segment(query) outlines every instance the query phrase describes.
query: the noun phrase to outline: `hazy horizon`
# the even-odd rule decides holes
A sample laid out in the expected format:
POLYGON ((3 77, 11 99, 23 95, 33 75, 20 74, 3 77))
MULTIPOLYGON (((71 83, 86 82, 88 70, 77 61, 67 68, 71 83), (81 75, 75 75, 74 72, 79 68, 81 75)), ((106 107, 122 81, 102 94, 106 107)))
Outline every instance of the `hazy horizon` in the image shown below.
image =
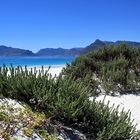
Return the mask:
POLYGON ((37 1, 31 0, 2 0, 0 3, 0 15, 1 19, 0 26, 0 45, 4 45, 9 46, 16 48, 26 49, 31 51, 36 52, 40 49, 45 48, 66 48, 85 47, 93 42, 97 39, 111 41, 124 40, 140 42, 140 36, 139 38, 140 28, 140 21, 139 17, 140 13, 139 4, 140 6, 140 0, 119 0, 115 1, 111 0, 74 0, 35 0, 37 1))
MULTIPOLYGON (((132 40, 118 40, 114 41, 110 40, 105 40, 95 39, 95 40, 91 42, 83 47, 75 47, 71 48, 59 47, 43 47, 45 48, 42 47, 43 48, 38 48, 38 50, 34 51, 33 52, 30 48, 28 49, 18 47, 8 46, 4 44, 0 44, 0 46, 13 47, 11 48, 23 49, 32 51, 33 53, 37 53, 38 51, 42 49, 46 49, 46 48, 49 49, 47 48, 54 49, 61 49, 59 48, 64 49, 69 49, 80 48, 84 48, 90 45, 96 41, 97 40, 104 41, 102 42, 106 41, 113 42, 121 41, 125 41, 136 42, 132 40)), ((140 43, 139 41, 135 41, 139 43, 140 43)))

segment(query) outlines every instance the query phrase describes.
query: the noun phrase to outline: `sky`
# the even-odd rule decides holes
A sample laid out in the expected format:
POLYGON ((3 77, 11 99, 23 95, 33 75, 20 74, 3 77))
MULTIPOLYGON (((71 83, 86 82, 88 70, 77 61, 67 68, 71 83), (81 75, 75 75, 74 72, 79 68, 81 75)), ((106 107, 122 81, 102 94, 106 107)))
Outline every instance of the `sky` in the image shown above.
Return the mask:
POLYGON ((121 40, 127 40, 136 41, 140 42, 140 0, 0 0, 0 45, 4 45, 18 48, 29 49, 35 52, 42 48, 56 48, 60 47, 65 48, 81 47, 85 47, 97 39, 104 40, 112 41, 121 40))

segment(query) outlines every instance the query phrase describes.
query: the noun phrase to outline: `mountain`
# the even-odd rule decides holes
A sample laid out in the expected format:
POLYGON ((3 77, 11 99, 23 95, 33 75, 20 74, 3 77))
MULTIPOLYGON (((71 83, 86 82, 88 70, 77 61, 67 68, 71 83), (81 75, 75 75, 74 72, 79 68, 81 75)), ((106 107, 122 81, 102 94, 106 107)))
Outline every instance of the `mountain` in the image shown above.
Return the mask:
POLYGON ((124 43, 128 46, 135 47, 140 47, 140 42, 127 41, 117 41, 116 40, 115 45, 121 45, 119 44, 124 43))
POLYGON ((56 48, 57 49, 51 48, 47 48, 39 50, 36 54, 38 56, 75 56, 80 55, 82 50, 84 49, 82 48, 74 48, 70 49, 56 48))
POLYGON ((123 43, 127 45, 128 46, 135 47, 139 47, 140 49, 140 42, 126 41, 118 41, 114 42, 108 41, 102 41, 98 39, 96 40, 95 41, 95 42, 84 48, 83 49, 81 54, 85 54, 95 50, 99 48, 101 48, 111 45, 116 46, 116 47, 123 43))
POLYGON ((84 48, 74 48, 70 49, 58 48, 54 49, 56 48, 47 48, 39 50, 36 54, 38 56, 76 56, 85 54, 95 50, 99 48, 101 48, 111 45, 118 46, 123 43, 124 43, 128 46, 136 47, 140 47, 140 42, 124 41, 118 41, 114 42, 108 41, 102 41, 98 39, 96 39, 95 42, 94 42, 86 47, 84 48))
POLYGON ((119 45, 123 43, 127 45, 127 46, 136 47, 140 47, 140 42, 128 41, 118 41, 114 42, 108 41, 103 41, 107 46, 110 45, 118 46, 119 45))
POLYGON ((99 48, 101 48, 105 47, 109 45, 118 46, 123 43, 124 43, 128 46, 135 47, 140 47, 140 42, 126 41, 118 41, 114 42, 108 41, 102 41, 98 39, 96 39, 93 43, 89 45, 84 48, 74 48, 70 49, 58 48, 47 48, 41 49, 36 53, 31 52, 33 51, 27 50, 16 48, 9 47, 2 45, 0 47, 0 56, 41 56, 39 57, 44 56, 76 56, 85 54, 95 50, 99 48))
POLYGON ((9 47, 2 45, 0 47, 0 56, 35 56, 35 54, 31 51, 22 49, 9 47))
POLYGON ((105 47, 106 45, 104 42, 98 39, 96 40, 94 40, 96 41, 83 49, 81 54, 89 53, 90 52, 96 49, 105 47))

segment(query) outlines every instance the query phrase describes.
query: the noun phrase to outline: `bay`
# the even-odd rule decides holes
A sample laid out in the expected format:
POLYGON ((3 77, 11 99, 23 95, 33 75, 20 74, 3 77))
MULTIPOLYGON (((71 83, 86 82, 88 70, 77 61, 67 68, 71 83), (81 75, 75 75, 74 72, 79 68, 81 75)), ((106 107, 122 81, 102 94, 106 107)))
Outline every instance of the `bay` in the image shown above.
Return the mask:
POLYGON ((36 66, 36 67, 40 66, 44 66, 59 67, 63 65, 67 65, 65 64, 70 63, 76 58, 72 57, 56 57, 53 56, 49 57, 0 57, 0 66, 5 65, 9 67, 11 65, 15 67, 18 66, 30 66, 28 67, 36 66))

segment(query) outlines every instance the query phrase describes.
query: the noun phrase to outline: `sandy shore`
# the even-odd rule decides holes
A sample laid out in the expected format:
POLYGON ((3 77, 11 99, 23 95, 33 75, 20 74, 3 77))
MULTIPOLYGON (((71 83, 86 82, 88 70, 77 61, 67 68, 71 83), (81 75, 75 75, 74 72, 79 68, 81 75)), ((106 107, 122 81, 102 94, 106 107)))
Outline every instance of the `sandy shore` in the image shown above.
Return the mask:
MULTIPOLYGON (((59 76, 59 75, 62 70, 64 66, 65 68, 65 65, 61 65, 59 66, 51 67, 48 72, 49 73, 54 77, 55 75, 58 76, 59 76)), ((48 70, 48 66, 44 66, 44 70, 48 70)), ((37 71, 41 70, 41 67, 36 67, 37 71)), ((31 67, 28 67, 29 71, 31 68, 31 67)), ((32 68, 33 68, 34 67, 32 67, 32 68)))
POLYGON ((56 76, 54 75, 59 76, 59 74, 63 68, 64 67, 60 67, 58 68, 50 68, 49 73, 51 73, 53 77, 54 76, 56 76))
MULTIPOLYGON (((129 94, 125 95, 117 96, 116 97, 110 96, 107 95, 105 99, 105 104, 109 103, 107 102, 110 101, 109 107, 110 106, 112 106, 114 104, 116 108, 119 104, 120 105, 119 110, 120 112, 124 107, 125 112, 126 111, 130 110, 131 114, 131 119, 134 119, 133 125, 134 123, 134 125, 137 124, 136 128, 138 129, 136 130, 140 130, 140 96, 129 94)), ((104 95, 102 95, 96 98, 97 101, 102 101, 104 99, 104 95)))
MULTIPOLYGON (((59 76, 60 73, 65 66, 66 65, 59 65, 55 66, 50 67, 50 70, 49 67, 50 66, 43 66, 44 71, 48 71, 48 73, 52 75, 54 77, 55 76, 59 76), (47 70, 49 69, 49 71, 47 70)), ((34 70, 35 67, 38 72, 40 71, 38 70, 42 70, 42 66, 30 66, 26 68, 30 71, 32 68, 34 70)), ((10 75, 10 71, 8 71, 8 75, 10 75)), ((26 67, 22 67, 23 71, 25 68, 26 67)))

